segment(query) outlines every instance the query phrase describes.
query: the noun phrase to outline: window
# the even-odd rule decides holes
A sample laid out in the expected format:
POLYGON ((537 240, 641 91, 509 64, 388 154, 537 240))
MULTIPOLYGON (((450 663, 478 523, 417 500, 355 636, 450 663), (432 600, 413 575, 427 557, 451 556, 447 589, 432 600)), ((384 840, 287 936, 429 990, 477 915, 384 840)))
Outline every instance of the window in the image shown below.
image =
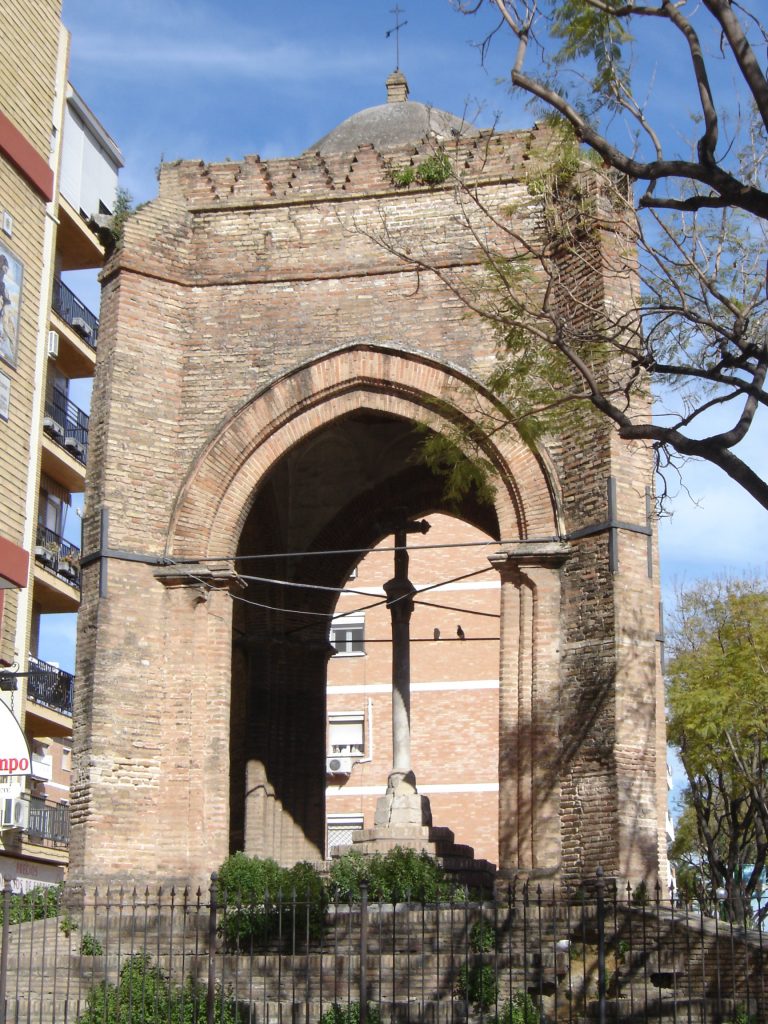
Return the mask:
POLYGON ((67 513, 70 507, 71 497, 70 492, 43 473, 40 482, 38 509, 38 525, 59 536, 63 534, 67 513))
POLYGON ((365 747, 364 732, 364 716, 362 712, 333 712, 329 714, 328 739, 328 753, 332 755, 358 756, 364 754, 365 747))
POLYGON ((331 624, 329 640, 336 652, 336 656, 345 655, 361 655, 365 653, 364 640, 364 615, 360 614, 341 616, 334 618, 331 624))
POLYGON ((352 835, 354 831, 363 828, 364 819, 362 814, 327 814, 327 843, 328 855, 330 856, 333 848, 346 847, 352 844, 352 835))

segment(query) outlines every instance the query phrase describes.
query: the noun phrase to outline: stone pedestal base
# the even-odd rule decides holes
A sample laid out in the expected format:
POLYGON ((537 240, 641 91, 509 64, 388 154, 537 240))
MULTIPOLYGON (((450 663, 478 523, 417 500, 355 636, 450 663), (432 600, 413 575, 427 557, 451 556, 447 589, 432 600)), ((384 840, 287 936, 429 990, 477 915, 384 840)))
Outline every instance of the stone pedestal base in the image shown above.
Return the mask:
POLYGON ((428 797, 414 792, 406 793, 388 790, 384 795, 378 799, 375 812, 374 825, 376 829, 396 828, 400 826, 431 826, 432 822, 431 806, 428 797))

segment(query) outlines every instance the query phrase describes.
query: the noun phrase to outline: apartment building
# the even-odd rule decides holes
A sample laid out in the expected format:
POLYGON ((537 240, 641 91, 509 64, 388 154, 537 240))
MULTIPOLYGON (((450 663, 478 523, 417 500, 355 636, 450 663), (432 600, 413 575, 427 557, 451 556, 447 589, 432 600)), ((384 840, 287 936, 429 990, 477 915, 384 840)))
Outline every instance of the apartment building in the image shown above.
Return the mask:
POLYGON ((72 383, 93 376, 99 319, 79 298, 67 279, 70 272, 101 267, 105 252, 97 234, 114 207, 121 156, 118 148, 67 79, 69 35, 61 23, 61 0, 42 0, 35 4, 11 0, 0 39, 0 441, 0 659, 2 697, 25 732, 31 761, 29 775, 0 776, 0 873, 19 889, 60 880, 66 867, 69 826, 68 803, 71 751, 73 676, 59 667, 58 658, 40 659, 40 639, 46 616, 77 611, 80 603, 79 521, 73 508, 73 496, 83 493, 88 452, 88 413, 72 399, 72 383))
MULTIPOLYGON (((444 514, 428 515, 429 533, 409 537, 409 577, 417 592, 410 627, 412 763, 419 792, 429 797, 434 825, 451 827, 459 843, 474 846, 476 856, 498 864, 499 744, 499 574, 487 559, 494 542, 474 527, 444 514)), ((392 662, 391 619, 382 585, 393 576, 393 537, 388 537, 360 562, 337 606, 330 639, 335 651, 328 666, 326 788, 327 853, 350 844, 354 829, 373 827, 376 800, 384 793, 392 762, 392 662)))

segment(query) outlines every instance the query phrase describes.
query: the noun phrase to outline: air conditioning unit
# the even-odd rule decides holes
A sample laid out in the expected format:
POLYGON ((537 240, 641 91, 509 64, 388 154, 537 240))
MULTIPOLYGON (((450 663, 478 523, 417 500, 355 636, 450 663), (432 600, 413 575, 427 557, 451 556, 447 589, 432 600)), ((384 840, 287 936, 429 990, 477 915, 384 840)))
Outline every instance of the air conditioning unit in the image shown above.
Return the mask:
POLYGON ((92 328, 82 317, 73 317, 71 324, 74 330, 84 338, 88 338, 92 333, 92 328))
POLYGON ((332 755, 327 757, 326 762, 327 773, 333 775, 342 775, 349 776, 353 765, 353 758, 346 756, 332 755))
POLYGON ((56 358, 59 353, 59 333, 53 329, 48 332, 47 345, 48 356, 51 358, 56 358))
POLYGON ((15 829, 26 831, 28 827, 29 815, 29 801, 20 797, 15 798, 7 798, 3 801, 2 808, 2 828, 7 829, 15 829))

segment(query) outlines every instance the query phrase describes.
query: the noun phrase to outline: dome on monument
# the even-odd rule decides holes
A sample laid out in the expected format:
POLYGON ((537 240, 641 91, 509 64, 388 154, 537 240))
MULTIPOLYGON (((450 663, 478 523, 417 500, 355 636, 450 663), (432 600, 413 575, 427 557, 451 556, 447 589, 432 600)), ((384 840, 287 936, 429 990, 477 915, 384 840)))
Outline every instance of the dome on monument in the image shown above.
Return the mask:
POLYGON ((345 120, 307 149, 307 153, 318 152, 322 155, 352 152, 360 145, 372 143, 379 152, 419 142, 427 136, 439 141, 457 137, 477 134, 477 129, 460 117, 418 102, 408 101, 408 83, 403 73, 397 70, 387 78, 387 102, 358 112, 345 120))

